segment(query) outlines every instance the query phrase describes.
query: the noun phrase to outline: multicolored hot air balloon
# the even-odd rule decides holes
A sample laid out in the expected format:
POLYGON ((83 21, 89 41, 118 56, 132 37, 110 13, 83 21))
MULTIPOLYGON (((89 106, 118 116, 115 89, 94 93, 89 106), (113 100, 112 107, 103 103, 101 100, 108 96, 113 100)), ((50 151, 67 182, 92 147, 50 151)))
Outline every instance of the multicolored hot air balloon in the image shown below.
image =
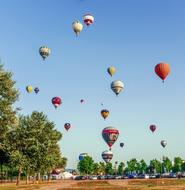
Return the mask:
POLYGON ((104 110, 101 110, 101 116, 105 119, 108 117, 109 113, 110 112, 106 109, 102 109, 104 110))
POLYGON ((123 82, 118 80, 114 81, 111 83, 111 88, 116 95, 118 96, 119 93, 123 90, 124 86, 123 82))
POLYGON ((110 148, 110 150, 112 146, 116 141, 119 135, 119 132, 116 128, 112 127, 107 127, 103 129, 102 132, 102 136, 104 140, 108 145, 110 148))
POLYGON ((114 72, 115 74, 116 68, 112 66, 108 68, 107 71, 111 77, 112 75, 113 77, 114 72))
POLYGON ((84 23, 88 26, 92 24, 94 21, 94 17, 90 14, 85 14, 83 17, 83 19, 84 23))
POLYGON ((165 148, 167 144, 166 140, 162 140, 161 143, 162 147, 165 148))
POLYGON ((66 123, 65 122, 64 127, 67 131, 70 129, 71 125, 70 123, 66 123))
POLYGON ((109 150, 104 151, 102 152, 102 156, 103 160, 107 163, 110 162, 113 157, 113 153, 109 150))
POLYGON ((79 21, 75 21, 72 23, 72 27, 77 36, 79 35, 83 28, 83 26, 79 21))
POLYGON ((156 125, 150 125, 150 127, 149 127, 152 132, 155 132, 156 128, 156 125))
POLYGON ((37 86, 35 89, 34 87, 34 92, 37 94, 39 92, 39 88, 37 86))
POLYGON ((60 97, 55 97, 53 98, 52 99, 52 103, 56 109, 62 102, 60 97))
POLYGON ((49 56, 51 52, 50 48, 49 48, 46 46, 42 46, 41 48, 40 46, 39 52, 41 56, 43 59, 44 60, 49 56))
POLYGON ((121 144, 120 142, 120 144, 121 149, 124 145, 123 141, 121 144))
POLYGON ((33 87, 31 85, 27 85, 29 86, 26 86, 26 90, 29 94, 30 93, 33 91, 33 87))
POLYGON ((155 66, 155 72, 163 81, 163 83, 166 77, 167 77, 170 72, 170 68, 169 64, 162 62, 158 64, 155 66))
POLYGON ((87 154, 89 153, 82 153, 79 155, 79 159, 80 161, 84 159, 84 157, 90 156, 87 154))

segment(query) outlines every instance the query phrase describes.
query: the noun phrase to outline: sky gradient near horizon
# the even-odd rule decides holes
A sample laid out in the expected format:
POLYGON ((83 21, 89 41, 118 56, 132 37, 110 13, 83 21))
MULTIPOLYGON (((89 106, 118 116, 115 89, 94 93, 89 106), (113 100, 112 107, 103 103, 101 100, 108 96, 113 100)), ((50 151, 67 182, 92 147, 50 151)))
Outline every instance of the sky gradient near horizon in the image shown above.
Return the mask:
POLYGON ((76 168, 79 153, 87 152, 97 162, 102 161, 101 153, 108 148, 101 136, 101 132, 104 127, 113 126, 120 130, 120 136, 112 148, 114 155, 112 162, 129 160, 134 157, 148 161, 154 158, 162 159, 163 154, 171 159, 175 156, 185 157, 185 142, 184 138, 185 130, 185 91, 184 87, 185 79, 184 73, 185 67, 185 0, 70 0, 14 0, 0 0, 0 57, 6 69, 13 72, 13 78, 17 81, 16 86, 20 91, 20 97, 16 105, 24 109, 20 112, 26 115, 36 110, 45 112, 50 120, 55 122, 56 128, 64 134, 60 143, 62 154, 68 158, 68 168, 76 168), (85 26, 79 37, 76 37, 72 29, 72 22, 76 20, 82 21, 82 16, 86 13, 91 13, 96 20, 90 28, 85 26), (162 60, 170 64, 171 72, 164 84, 154 73, 154 66, 162 60), (125 85, 124 91, 117 98, 110 88, 110 83, 117 79, 122 80, 125 85), (51 54, 44 62, 38 52, 40 46, 47 45, 51 50, 51 54), (60 96, 63 103, 56 111, 50 101, 55 96, 60 96), (34 93, 28 94, 25 89, 26 85, 38 86, 41 90, 36 96, 34 93), (104 108, 108 109, 110 113, 109 117, 104 121, 99 112, 104 108), (110 77, 106 71, 109 66, 115 66, 117 70, 114 76, 110 77), (157 124, 157 131, 153 135, 149 129, 149 124, 157 124), (63 128, 65 122, 70 122, 73 127, 67 132, 63 128), (164 138, 168 143, 165 149, 161 147, 160 142, 164 138), (120 141, 125 143, 124 149, 119 147, 120 141), (80 104, 80 99, 85 99, 84 103, 80 104))

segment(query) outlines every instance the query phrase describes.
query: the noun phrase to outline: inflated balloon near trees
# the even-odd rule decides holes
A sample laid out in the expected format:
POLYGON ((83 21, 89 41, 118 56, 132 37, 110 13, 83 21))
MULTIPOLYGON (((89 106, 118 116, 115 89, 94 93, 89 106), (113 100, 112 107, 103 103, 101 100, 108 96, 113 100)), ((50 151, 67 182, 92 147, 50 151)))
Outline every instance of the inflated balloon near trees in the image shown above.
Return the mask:
POLYGON ((62 102, 60 97, 55 97, 53 98, 52 99, 52 103, 56 109, 59 105, 61 105, 62 102))
POLYGON ((164 148, 165 148, 167 144, 166 140, 162 140, 161 142, 161 146, 164 148))
POLYGON ((82 153, 79 155, 79 159, 80 161, 84 159, 84 157, 90 156, 87 154, 89 153, 82 153))
POLYGON ((155 72, 163 81, 164 83, 164 81, 170 72, 170 68, 169 64, 162 62, 158 64, 155 66, 155 72))
POLYGON ((64 127, 67 131, 71 128, 71 124, 70 123, 66 123, 65 122, 64 127))
POLYGON ((109 150, 105 150, 107 151, 103 151, 102 154, 102 158, 106 163, 110 162, 113 157, 113 153, 109 150))
POLYGON ((118 138, 119 134, 119 132, 116 128, 112 127, 107 127, 103 129, 102 132, 102 136, 105 142, 106 142, 110 149, 111 149, 112 145, 115 143, 118 138))
POLYGON ((29 86, 26 86, 26 90, 29 94, 30 93, 33 91, 33 87, 31 85, 27 85, 29 86))

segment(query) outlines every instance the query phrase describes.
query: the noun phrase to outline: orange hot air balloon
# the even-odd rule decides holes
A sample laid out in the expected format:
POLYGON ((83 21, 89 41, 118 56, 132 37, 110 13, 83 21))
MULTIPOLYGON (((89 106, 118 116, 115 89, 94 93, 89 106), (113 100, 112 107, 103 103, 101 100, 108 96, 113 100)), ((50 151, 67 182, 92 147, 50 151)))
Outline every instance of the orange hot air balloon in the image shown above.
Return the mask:
POLYGON ((161 62, 162 63, 157 64, 155 67, 155 72, 163 81, 163 83, 166 77, 167 77, 170 72, 170 68, 169 64, 161 62))
POLYGON ((101 116, 105 119, 108 117, 109 113, 109 111, 105 109, 101 110, 101 116))

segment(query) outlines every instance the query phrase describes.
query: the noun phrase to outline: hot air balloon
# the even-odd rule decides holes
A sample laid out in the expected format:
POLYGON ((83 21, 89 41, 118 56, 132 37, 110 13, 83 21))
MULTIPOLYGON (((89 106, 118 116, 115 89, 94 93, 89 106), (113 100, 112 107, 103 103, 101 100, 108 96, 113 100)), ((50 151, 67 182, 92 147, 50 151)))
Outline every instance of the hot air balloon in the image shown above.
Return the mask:
POLYGON ((112 127, 107 127, 103 129, 102 132, 102 136, 103 138, 110 148, 110 150, 112 146, 116 141, 119 135, 119 132, 116 128, 112 127))
POLYGON ((113 157, 113 153, 109 150, 104 151, 102 152, 102 156, 103 160, 107 163, 110 162, 113 157))
POLYGON ((124 143, 120 143, 120 147, 123 147, 124 145, 124 143))
POLYGON ((84 157, 90 156, 87 154, 89 153, 82 153, 79 155, 79 159, 80 161, 84 159, 84 157))
POLYGON ((121 92, 124 87, 124 85, 122 81, 116 80, 117 81, 113 81, 111 84, 111 88, 116 95, 117 95, 121 92))
POLYGON ((116 70, 115 67, 112 66, 108 68, 107 71, 111 77, 112 75, 113 77, 113 73, 114 74, 116 70))
POLYGON ((164 140, 162 140, 161 143, 162 147, 165 148, 167 144, 168 143, 164 140))
POLYGON ((81 98, 80 103, 83 103, 84 101, 84 99, 82 99, 81 98))
POLYGON ((72 27, 77 36, 79 35, 83 28, 83 26, 79 21, 75 21, 72 23, 72 27))
POLYGON ((163 83, 166 77, 167 77, 170 72, 170 68, 169 64, 165 63, 161 63, 163 62, 160 63, 155 66, 155 72, 163 81, 163 83))
POLYGON ((64 127, 67 131, 70 129, 71 125, 70 123, 66 123, 65 122, 64 127))
POLYGON ((30 85, 29 84, 26 88, 27 92, 30 93, 33 91, 33 87, 30 85))
POLYGON ((50 55, 51 51, 47 46, 42 46, 41 48, 40 46, 39 52, 41 56, 43 59, 44 60, 50 55))
POLYGON ((155 132, 156 128, 156 125, 150 125, 150 130, 153 132, 155 132))
POLYGON ((88 26, 92 24, 94 21, 94 17, 90 14, 85 14, 83 17, 83 19, 84 23, 88 26))
POLYGON ((52 99, 52 103, 56 109, 62 102, 60 97, 55 97, 53 98, 52 99))
POLYGON ((105 109, 101 110, 101 116, 105 119, 108 117, 109 113, 109 111, 105 109))
POLYGON ((34 89, 35 93, 37 94, 39 92, 39 88, 37 87, 35 88, 34 89))

